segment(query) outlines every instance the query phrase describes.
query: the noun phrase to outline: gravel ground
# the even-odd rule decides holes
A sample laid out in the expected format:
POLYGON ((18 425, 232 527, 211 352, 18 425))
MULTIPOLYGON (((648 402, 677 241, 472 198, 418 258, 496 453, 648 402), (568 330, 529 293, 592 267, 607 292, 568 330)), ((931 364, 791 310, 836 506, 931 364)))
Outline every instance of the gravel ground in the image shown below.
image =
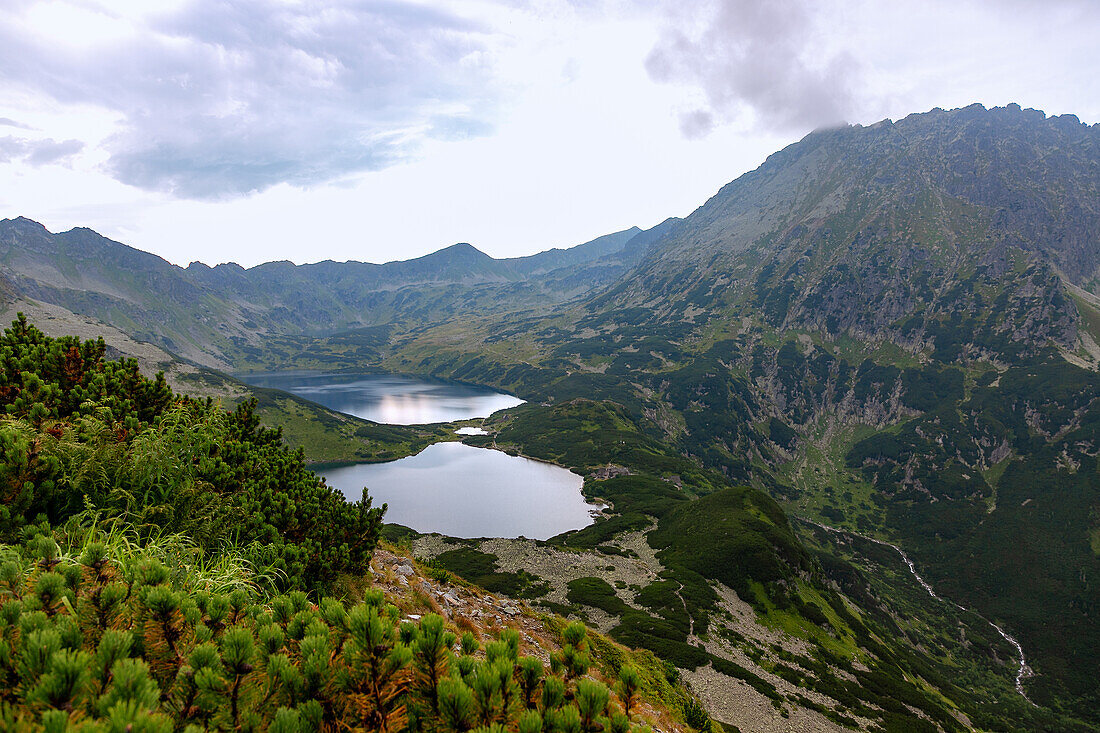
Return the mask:
MULTIPOLYGON (((634 553, 639 557, 608 556, 597 552, 573 552, 545 546, 527 539, 491 539, 474 541, 470 547, 498 556, 497 569, 503 572, 527 571, 547 581, 553 589, 541 599, 566 605, 567 582, 580 577, 600 577, 615 588, 617 582, 628 587, 616 589, 616 594, 625 602, 637 608, 630 586, 643 587, 657 580, 663 567, 644 536, 651 528, 618 536, 613 543, 634 553)), ((735 725, 745 733, 755 732, 806 731, 811 733, 846 730, 816 711, 789 701, 782 706, 787 716, 773 706, 771 700, 740 680, 718 673, 709 665, 693 671, 681 670, 681 674, 715 719, 735 725)), ((714 632, 718 624, 738 633, 763 654, 765 662, 779 661, 773 647, 779 647, 794 654, 807 655, 810 650, 806 641, 757 623, 755 610, 731 589, 716 583, 721 608, 712 620, 711 633, 703 640, 692 638, 692 642, 702 642, 710 653, 733 661, 768 681, 783 695, 800 695, 828 707, 835 707, 835 701, 811 690, 796 687, 787 681, 768 672, 736 645, 714 632)), ((416 557, 432 557, 459 546, 438 535, 418 537, 413 543, 416 557)), ((600 610, 585 608, 585 622, 605 634, 617 624, 617 619, 600 610)), ((871 722, 860 719, 861 728, 867 729, 871 722)))
POLYGON ((682 677, 715 719, 734 724, 744 733, 836 733, 849 730, 834 723, 815 711, 789 704, 785 705, 786 718, 772 705, 770 700, 742 681, 717 673, 709 666, 693 671, 681 671, 682 677))

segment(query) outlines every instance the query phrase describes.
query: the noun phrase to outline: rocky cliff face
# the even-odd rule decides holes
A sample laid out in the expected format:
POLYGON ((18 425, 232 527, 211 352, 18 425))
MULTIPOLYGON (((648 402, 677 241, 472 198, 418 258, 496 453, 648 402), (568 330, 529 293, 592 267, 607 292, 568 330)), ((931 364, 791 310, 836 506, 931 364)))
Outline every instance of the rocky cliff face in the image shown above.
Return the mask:
POLYGON ((1100 129, 1068 117, 1047 118, 1040 112, 1011 107, 989 110, 977 106, 917 115, 898 121, 815 133, 774 155, 759 168, 729 184, 654 246, 649 256, 607 296, 592 301, 596 311, 614 303, 649 307, 654 321, 681 321, 689 307, 720 317, 732 312, 758 314, 774 329, 810 329, 831 336, 845 335, 867 342, 890 340, 914 352, 945 347, 944 328, 980 331, 974 342, 957 344, 959 348, 1002 349, 1011 344, 1035 347, 1052 341, 1069 348, 1076 342, 1077 309, 1063 291, 1061 279, 1095 290, 1100 251, 1100 129))

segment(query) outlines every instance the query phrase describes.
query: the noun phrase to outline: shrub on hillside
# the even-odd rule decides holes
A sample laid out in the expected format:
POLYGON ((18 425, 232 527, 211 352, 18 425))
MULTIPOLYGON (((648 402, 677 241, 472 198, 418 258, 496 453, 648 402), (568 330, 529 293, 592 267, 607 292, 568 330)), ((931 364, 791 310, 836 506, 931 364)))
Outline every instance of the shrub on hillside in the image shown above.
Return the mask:
POLYGON ((439 616, 427 615, 418 623, 400 622, 397 608, 384 603, 381 591, 368 592, 364 603, 350 608, 330 597, 315 605, 300 591, 268 599, 239 589, 229 594, 201 590, 203 584, 141 552, 122 558, 107 542, 94 538, 67 556, 51 536, 31 530, 24 546, 0 546, 0 728, 5 730, 88 731, 261 730, 276 731, 367 730, 391 731, 544 730, 629 733, 632 726, 604 684, 586 677, 588 662, 585 628, 575 623, 565 629, 565 647, 552 657, 553 671, 536 658, 521 656, 519 633, 506 629, 476 657, 477 643, 464 639, 461 652, 452 651, 456 638, 439 616))
POLYGON ((258 561, 276 567, 291 587, 326 588, 340 573, 363 571, 376 544, 384 508, 372 508, 369 498, 351 504, 307 469, 302 453, 285 447, 279 430, 261 427, 250 401, 229 414, 212 402, 175 397, 160 374, 153 381, 142 377, 134 360, 106 361, 104 342, 49 338, 21 317, 0 336, 0 404, 7 416, 0 419, 0 539, 14 540, 28 523, 46 521, 55 526, 85 512, 123 520, 147 537, 160 532, 186 532, 201 546, 213 552, 229 540, 254 549, 258 561))

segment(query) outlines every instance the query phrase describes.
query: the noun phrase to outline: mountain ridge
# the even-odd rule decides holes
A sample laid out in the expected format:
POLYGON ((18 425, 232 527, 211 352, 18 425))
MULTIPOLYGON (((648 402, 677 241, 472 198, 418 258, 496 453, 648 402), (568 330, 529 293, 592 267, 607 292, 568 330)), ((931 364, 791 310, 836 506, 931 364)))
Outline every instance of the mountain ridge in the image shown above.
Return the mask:
POLYGON ((642 254, 628 244, 643 232, 635 227, 570 248, 550 250, 526 257, 495 259, 468 244, 457 244, 415 259, 381 264, 328 261, 303 265, 271 261, 247 269, 230 262, 211 267, 196 262, 183 269, 157 256, 113 241, 83 227, 53 234, 37 221, 21 218, 0 220, 0 271, 9 300, 22 296, 59 305, 86 316, 123 325, 135 336, 203 365, 226 368, 259 346, 261 336, 331 332, 342 328, 384 325, 403 320, 413 323, 438 320, 481 307, 489 300, 509 302, 514 309, 544 308, 583 293, 618 274, 642 254))
MULTIPOLYGON (((664 297, 669 302, 695 301, 701 307, 720 309, 761 290, 772 291, 756 299, 775 326, 809 326, 835 336, 845 331, 919 345, 923 333, 905 334, 890 323, 916 314, 915 306, 929 301, 950 282, 977 276, 982 286, 999 281, 1021 256, 1037 267, 1017 282, 1017 291, 1040 293, 1054 317, 1034 320, 1050 323, 1034 340, 1052 339, 1066 347, 1074 347, 1076 312, 1059 293, 1058 276, 1064 276, 1073 284, 1095 292, 1100 253, 1094 243, 1100 239, 1100 128, 1013 107, 989 109, 974 107, 912 115, 900 121, 814 133, 768 158, 764 164, 727 185, 688 217, 676 236, 667 238, 640 263, 631 282, 612 289, 603 299, 627 306, 646 304, 678 287, 679 298, 664 297), (1071 164, 1066 155, 1044 154, 1043 145, 1075 152, 1078 172, 1058 191, 1049 181, 1071 164), (756 276, 734 278, 723 292, 692 293, 740 267, 756 276), (1037 184, 1059 197, 1044 209, 1034 198, 1037 184), (1014 176, 1007 156, 1014 154, 1028 166, 1028 174, 1014 176), (875 299, 885 307, 871 308, 875 299)), ((1026 315, 1002 324, 1003 330, 1020 330, 1026 315)), ((674 312, 657 313, 657 317, 673 318, 674 312)))

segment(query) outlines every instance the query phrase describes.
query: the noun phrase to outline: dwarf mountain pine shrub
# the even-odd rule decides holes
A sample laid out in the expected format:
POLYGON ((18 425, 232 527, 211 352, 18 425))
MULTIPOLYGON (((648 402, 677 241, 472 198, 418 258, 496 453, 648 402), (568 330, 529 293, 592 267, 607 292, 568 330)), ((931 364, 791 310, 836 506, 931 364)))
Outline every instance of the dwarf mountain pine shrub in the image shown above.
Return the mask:
POLYGON ((207 555, 215 555, 229 540, 246 549, 253 563, 271 567, 279 586, 326 591, 340 574, 364 572, 378 539, 384 508, 372 508, 368 496, 352 504, 308 469, 301 451, 290 450, 282 441, 281 431, 261 426, 252 400, 227 413, 217 404, 174 395, 161 374, 151 380, 141 375, 136 360, 105 360, 105 342, 48 337, 21 317, 0 335, 0 541, 19 542, 23 528, 43 522, 55 527, 90 512, 98 519, 118 519, 143 540, 165 533, 186 536, 207 555))
POLYGON ((363 603, 350 608, 330 597, 313 604, 301 591, 273 597, 238 589, 228 593, 203 591, 198 582, 163 564, 152 550, 121 559, 108 542, 91 542, 76 552, 65 552, 50 536, 31 531, 23 545, 0 545, 0 729, 8 731, 70 731, 96 733, 115 731, 383 731, 394 733, 490 731, 528 731, 532 733, 630 733, 631 725, 606 685, 585 676, 578 662, 586 647, 584 626, 572 624, 565 633, 572 651, 561 655, 562 676, 547 670, 537 658, 519 655, 519 634, 506 629, 480 653, 473 638, 460 645, 441 617, 427 614, 419 623, 401 622, 396 607, 386 604, 380 591, 368 592, 363 603))

